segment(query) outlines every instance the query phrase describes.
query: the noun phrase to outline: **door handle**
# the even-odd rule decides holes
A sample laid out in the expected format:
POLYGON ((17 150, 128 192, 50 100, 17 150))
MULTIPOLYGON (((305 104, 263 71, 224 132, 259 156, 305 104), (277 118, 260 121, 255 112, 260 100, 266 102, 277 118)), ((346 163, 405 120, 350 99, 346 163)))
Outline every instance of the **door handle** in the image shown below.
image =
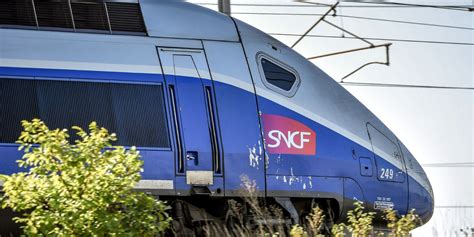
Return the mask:
POLYGON ((197 151, 187 151, 186 154, 186 160, 189 161, 194 161, 194 165, 198 165, 199 164, 199 160, 198 153, 197 151))

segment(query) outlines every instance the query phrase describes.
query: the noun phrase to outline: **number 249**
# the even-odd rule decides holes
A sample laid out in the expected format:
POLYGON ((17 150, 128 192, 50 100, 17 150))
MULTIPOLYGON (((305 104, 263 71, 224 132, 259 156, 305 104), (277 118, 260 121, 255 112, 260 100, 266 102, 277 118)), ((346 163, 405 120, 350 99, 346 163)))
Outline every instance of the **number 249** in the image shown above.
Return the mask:
POLYGON ((381 168, 380 178, 383 179, 393 179, 394 177, 394 170, 392 169, 381 168))

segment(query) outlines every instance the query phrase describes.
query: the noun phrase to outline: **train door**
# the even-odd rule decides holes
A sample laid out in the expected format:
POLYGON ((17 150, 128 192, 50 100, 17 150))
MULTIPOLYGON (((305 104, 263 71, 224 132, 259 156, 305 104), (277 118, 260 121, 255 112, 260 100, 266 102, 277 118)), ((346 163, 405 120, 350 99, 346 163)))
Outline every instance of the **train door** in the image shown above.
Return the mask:
POLYGON ((382 210, 385 209, 394 209, 398 211, 398 213, 403 214, 407 211, 408 200, 408 183, 406 170, 401 151, 396 139, 387 136, 370 124, 367 125, 370 140, 371 140, 374 157, 375 160, 377 181, 378 182, 377 187, 384 187, 378 189, 374 192, 367 193, 371 202, 374 203, 374 209, 382 210))
POLYGON ((223 149, 223 166, 225 193, 226 196, 242 196, 242 185, 245 180, 255 182, 255 193, 260 196, 264 196, 266 184, 265 181, 265 155, 261 133, 256 97, 252 79, 247 62, 246 57, 241 44, 234 42, 210 41, 203 41, 203 43, 213 81, 217 108, 218 108, 221 142, 223 149))
POLYGON ((217 117, 213 93, 213 87, 205 55, 203 50, 189 49, 163 48, 158 48, 160 58, 164 73, 170 100, 170 112, 175 133, 176 163, 176 190, 178 195, 186 195, 188 191, 195 190, 190 187, 207 187, 216 189, 220 189, 223 187, 216 187, 220 182, 215 183, 216 176, 220 176, 221 170, 220 148, 219 146, 217 117))

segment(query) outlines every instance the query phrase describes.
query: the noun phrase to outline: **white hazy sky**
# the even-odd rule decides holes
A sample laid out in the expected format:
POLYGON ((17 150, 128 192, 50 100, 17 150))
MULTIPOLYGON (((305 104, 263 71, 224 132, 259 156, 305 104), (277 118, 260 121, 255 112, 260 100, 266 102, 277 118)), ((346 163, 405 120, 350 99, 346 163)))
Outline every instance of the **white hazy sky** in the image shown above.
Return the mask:
MULTIPOLYGON (((435 215, 429 223, 415 231, 415 236, 466 236, 461 232, 474 226, 474 90, 366 87, 345 86, 353 94, 383 121, 406 145, 424 167, 432 183, 435 194, 435 215)), ((474 45, 465 45, 401 42, 387 40, 371 42, 378 43, 393 42, 390 53, 391 66, 376 65, 370 66, 348 78, 347 82, 368 82, 423 85, 474 87, 474 45)), ((471 29, 459 29, 365 20, 351 18, 329 17, 327 19, 362 37, 459 42, 474 44, 474 12, 468 12, 427 8, 399 7, 343 7, 358 4, 342 2, 337 14, 456 26, 471 29)), ((320 14, 325 12, 328 8, 314 7, 292 7, 244 6, 232 5, 233 16, 250 24, 268 33, 289 33, 300 34, 304 32, 317 20, 318 16, 249 15, 240 13, 293 13, 320 14)), ((363 64, 375 60, 383 61, 385 56, 383 49, 377 49, 315 60, 313 62, 337 80, 363 64)), ((307 57, 364 46, 361 41, 349 39, 317 38, 305 38, 295 49, 307 57)), ((406 3, 447 5, 474 5, 474 1, 458 0, 443 0, 422 1, 406 1, 406 3)), ((341 36, 342 32, 321 22, 310 34, 341 36)), ((233 4, 251 3, 256 4, 299 4, 288 0, 232 0, 233 4)), ((274 36, 290 46, 298 37, 274 36)), ((195 3, 216 3, 216 0, 189 0, 195 3)), ((216 5, 206 5, 215 10, 216 5)))

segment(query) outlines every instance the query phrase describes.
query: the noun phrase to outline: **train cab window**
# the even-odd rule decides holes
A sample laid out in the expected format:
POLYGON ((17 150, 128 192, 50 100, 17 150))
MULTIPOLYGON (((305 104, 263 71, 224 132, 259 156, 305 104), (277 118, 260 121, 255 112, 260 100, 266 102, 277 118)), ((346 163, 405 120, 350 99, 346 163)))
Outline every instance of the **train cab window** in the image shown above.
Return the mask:
POLYGON ((295 70, 288 66, 276 60, 264 55, 259 55, 259 61, 262 78, 264 83, 268 88, 280 93, 289 96, 293 96, 299 84, 299 78, 295 70))
MULTIPOLYGON (((162 85, 158 84, 139 84, 72 81, 46 80, 14 79, 1 78, 0 83, 0 143, 15 143, 22 130, 20 120, 30 120, 34 118, 40 118, 51 128, 70 128, 75 125, 86 128, 90 122, 95 121, 101 126, 118 135, 116 145, 161 148, 170 148, 162 85)), ((71 142, 79 138, 74 135, 70 138, 71 142)))

